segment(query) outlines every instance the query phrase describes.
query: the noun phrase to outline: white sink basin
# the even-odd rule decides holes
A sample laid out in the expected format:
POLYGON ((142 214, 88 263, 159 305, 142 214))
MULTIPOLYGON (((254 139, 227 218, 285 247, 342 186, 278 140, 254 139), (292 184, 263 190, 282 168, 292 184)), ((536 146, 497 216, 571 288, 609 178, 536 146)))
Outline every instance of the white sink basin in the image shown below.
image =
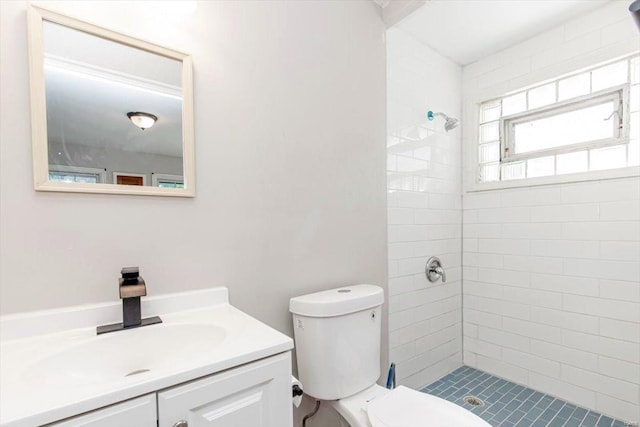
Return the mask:
POLYGON ((24 380, 36 384, 78 386, 117 381, 121 381, 126 377, 134 377, 175 367, 197 361, 224 341, 226 334, 225 330, 215 325, 179 323, 177 324, 159 324, 109 333, 82 340, 56 353, 51 354, 27 367, 24 371, 24 380))
POLYGON ((217 287, 195 291, 149 297, 141 300, 144 317, 160 316, 164 323, 97 335, 95 326, 112 323, 121 317, 121 301, 5 316, 0 316, 0 427, 20 427, 46 424, 170 387, 282 352, 289 351, 293 346, 292 340, 228 304, 227 288, 217 287))

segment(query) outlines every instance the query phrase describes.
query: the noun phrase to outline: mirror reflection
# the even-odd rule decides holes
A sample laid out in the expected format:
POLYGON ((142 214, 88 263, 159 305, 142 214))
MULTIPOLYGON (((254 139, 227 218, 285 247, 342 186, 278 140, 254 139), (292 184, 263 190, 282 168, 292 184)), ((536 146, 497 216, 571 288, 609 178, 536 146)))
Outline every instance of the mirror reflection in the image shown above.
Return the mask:
POLYGON ((49 182, 108 184, 170 188, 184 188, 182 124, 183 94, 181 61, 153 53, 45 20, 43 26, 44 64, 48 160, 48 178, 49 182))

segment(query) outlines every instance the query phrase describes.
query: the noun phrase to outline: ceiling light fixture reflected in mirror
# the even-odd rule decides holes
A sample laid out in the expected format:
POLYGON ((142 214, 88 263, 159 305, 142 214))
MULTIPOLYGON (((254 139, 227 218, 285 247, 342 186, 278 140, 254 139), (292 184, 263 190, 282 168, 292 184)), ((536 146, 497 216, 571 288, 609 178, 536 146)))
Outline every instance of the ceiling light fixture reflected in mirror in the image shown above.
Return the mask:
POLYGON ((629 11, 632 15, 632 17, 635 23, 639 30, 640 30, 640 0, 636 0, 631 3, 629 7, 629 11))
POLYGON ((158 119, 155 115, 149 113, 141 112, 128 112, 127 116, 132 122, 136 126, 143 130, 147 129, 153 126, 158 119))

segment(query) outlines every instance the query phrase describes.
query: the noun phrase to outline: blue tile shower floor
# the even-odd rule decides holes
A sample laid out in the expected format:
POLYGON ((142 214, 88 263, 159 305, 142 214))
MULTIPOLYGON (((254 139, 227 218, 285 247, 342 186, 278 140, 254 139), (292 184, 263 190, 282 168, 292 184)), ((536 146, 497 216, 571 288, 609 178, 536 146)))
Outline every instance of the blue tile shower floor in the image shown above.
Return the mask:
POLYGON ((421 391, 446 399, 467 409, 480 416, 494 427, 627 427, 626 423, 572 404, 526 387, 511 382, 470 367, 463 366, 435 382, 425 387, 421 391), (484 402, 484 406, 474 406, 462 400, 467 396, 475 396, 484 402))

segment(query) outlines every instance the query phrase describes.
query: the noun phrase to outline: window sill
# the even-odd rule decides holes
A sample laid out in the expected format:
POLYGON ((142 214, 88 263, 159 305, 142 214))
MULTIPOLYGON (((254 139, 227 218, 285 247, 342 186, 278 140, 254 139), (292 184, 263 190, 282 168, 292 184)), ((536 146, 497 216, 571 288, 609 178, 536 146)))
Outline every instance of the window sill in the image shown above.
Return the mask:
POLYGON ((571 174, 514 180, 483 183, 474 183, 465 187, 464 193, 468 193, 497 190, 516 188, 521 188, 550 185, 573 183, 577 182, 594 181, 635 177, 640 177, 640 166, 633 166, 624 168, 571 174))

